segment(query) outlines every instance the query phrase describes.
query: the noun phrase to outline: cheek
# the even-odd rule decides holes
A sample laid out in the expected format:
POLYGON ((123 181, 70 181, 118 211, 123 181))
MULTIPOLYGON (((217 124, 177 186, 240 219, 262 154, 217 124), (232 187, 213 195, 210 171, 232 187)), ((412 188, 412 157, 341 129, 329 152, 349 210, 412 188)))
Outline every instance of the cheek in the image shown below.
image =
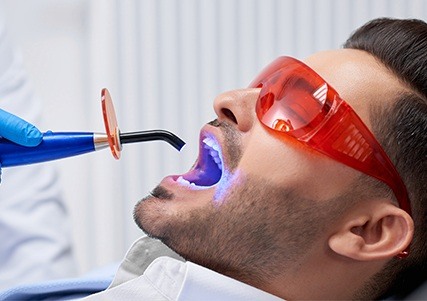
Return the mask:
POLYGON ((265 132, 263 133, 255 133, 251 136, 256 138, 248 140, 238 169, 248 176, 252 175, 263 179, 267 182, 273 185, 279 185, 284 188, 291 189, 296 192, 301 196, 311 199, 326 200, 337 196, 351 185, 359 173, 356 171, 321 154, 311 150, 291 140, 285 141, 280 140, 265 132))
POLYGON ((301 149, 301 146, 294 145, 296 141, 285 141, 272 135, 266 130, 262 128, 256 128, 247 141, 239 167, 245 174, 251 174, 266 179, 269 183, 281 185, 285 183, 290 186, 293 182, 297 183, 302 181, 302 175, 307 174, 310 168, 306 159, 307 154, 301 149))

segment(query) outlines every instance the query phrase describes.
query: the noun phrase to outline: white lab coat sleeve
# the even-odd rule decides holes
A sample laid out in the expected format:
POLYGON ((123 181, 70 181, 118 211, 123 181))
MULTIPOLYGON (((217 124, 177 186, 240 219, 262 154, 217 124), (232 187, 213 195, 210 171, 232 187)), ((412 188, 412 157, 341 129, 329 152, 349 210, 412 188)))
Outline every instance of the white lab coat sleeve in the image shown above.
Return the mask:
MULTIPOLYGON (((20 284, 42 281, 63 277, 73 276, 75 263, 72 256, 70 228, 67 212, 62 200, 57 175, 52 164, 41 164, 29 166, 7 168, 2 171, 2 182, 0 186, 0 290, 9 287, 20 284)), ((0 14, 0 107, 23 118, 36 125, 40 124, 41 104, 35 96, 27 76, 24 70, 21 57, 12 47, 6 32, 2 16, 0 14)))

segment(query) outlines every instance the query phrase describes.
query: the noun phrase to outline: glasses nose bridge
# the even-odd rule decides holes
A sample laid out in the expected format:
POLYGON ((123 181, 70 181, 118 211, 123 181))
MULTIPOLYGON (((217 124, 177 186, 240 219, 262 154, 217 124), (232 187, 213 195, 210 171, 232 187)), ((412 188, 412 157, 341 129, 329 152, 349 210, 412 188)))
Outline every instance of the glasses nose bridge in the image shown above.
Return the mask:
POLYGON ((247 88, 245 89, 239 89, 225 92, 217 96, 214 102, 214 109, 219 119, 224 119, 237 125, 240 131, 244 132, 249 131, 257 120, 255 109, 255 106, 260 92, 260 88, 247 88))

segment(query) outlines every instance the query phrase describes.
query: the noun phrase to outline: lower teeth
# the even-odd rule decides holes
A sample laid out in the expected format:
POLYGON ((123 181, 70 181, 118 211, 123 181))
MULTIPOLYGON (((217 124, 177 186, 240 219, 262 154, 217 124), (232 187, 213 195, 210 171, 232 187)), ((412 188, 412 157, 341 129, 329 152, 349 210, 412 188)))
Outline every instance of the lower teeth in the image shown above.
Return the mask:
POLYGON ((195 183, 191 183, 187 180, 185 179, 181 176, 180 175, 176 181, 181 184, 183 185, 196 186, 195 183))

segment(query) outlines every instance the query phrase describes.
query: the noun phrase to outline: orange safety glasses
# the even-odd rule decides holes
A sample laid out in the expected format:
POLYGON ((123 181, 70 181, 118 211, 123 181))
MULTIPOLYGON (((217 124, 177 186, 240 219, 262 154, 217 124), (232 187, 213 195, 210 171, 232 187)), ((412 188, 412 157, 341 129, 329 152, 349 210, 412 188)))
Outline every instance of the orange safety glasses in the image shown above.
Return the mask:
MULTIPOLYGON (((300 61, 290 57, 283 56, 276 59, 263 70, 249 86, 253 88, 262 88, 256 104, 256 112, 259 119, 265 126, 277 132, 294 137, 303 144, 326 155, 335 160, 382 181, 392 189, 401 208, 411 215, 411 210, 406 187, 393 164, 377 140, 355 112, 338 94, 328 83, 309 67, 300 61)), ((409 255, 407 250, 399 255, 403 257, 409 255)))

